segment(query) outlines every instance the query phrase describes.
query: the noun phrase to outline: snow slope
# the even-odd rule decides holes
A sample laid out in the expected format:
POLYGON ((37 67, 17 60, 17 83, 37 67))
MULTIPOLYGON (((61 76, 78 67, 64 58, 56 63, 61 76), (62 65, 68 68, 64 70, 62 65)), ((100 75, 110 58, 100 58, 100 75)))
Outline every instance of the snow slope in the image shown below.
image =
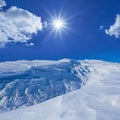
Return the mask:
MULTIPOLYGON (((80 89, 69 93, 49 100, 40 104, 25 108, 11 111, 10 112, 2 113, 0 115, 0 120, 120 120, 120 64, 110 63, 102 61, 94 61, 90 60, 92 61, 80 61, 82 66, 87 66, 91 68, 88 76, 88 80, 84 86, 80 89)), ((77 67, 76 70, 78 69, 77 67)))
POLYGON ((64 60, 56 61, 21 61, 0 63, 0 110, 1 112, 15 109, 40 103, 49 99, 69 92, 77 89, 81 88, 87 79, 87 75, 90 71, 87 65, 83 67, 79 61, 63 59, 64 60))

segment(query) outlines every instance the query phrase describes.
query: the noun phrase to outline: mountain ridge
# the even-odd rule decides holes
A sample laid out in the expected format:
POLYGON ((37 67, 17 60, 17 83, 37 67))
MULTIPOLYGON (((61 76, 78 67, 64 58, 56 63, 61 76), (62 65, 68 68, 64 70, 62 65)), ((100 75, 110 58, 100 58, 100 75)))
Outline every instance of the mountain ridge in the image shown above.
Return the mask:
MULTIPOLYGON (((86 66, 90 69, 87 75, 87 80, 83 86, 81 88, 63 95, 53 98, 39 104, 24 108, 10 111, 10 112, 1 113, 0 116, 0 120, 51 120, 119 120, 120 110, 120 64, 101 61, 95 61, 90 60, 88 61, 81 61, 82 68, 86 66)), ((78 66, 74 69, 78 69, 79 67, 78 66)))
POLYGON ((81 61, 66 59, 61 59, 63 60, 55 61, 20 61, 10 62, 0 63, 0 69, 1 67, 0 76, 0 108, 1 112, 3 111, 7 111, 15 109, 22 107, 29 106, 43 102, 49 99, 69 92, 74 90, 79 89, 84 85, 87 80, 87 75, 90 71, 87 65, 86 66, 82 66, 80 62, 81 61), (6 68, 3 67, 7 66, 6 67, 6 68), (8 71, 11 70, 10 72, 8 71))

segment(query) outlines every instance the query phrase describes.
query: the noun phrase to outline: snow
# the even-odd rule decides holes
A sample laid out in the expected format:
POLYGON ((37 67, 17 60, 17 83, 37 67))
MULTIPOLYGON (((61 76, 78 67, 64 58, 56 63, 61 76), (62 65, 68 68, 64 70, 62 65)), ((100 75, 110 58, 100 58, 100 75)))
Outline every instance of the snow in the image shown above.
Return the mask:
MULTIPOLYGON (((82 88, 72 92, 57 97, 52 99, 50 99, 44 102, 30 107, 14 110, 9 112, 1 113, 0 116, 0 120, 120 120, 120 69, 120 64, 101 61, 91 60, 87 60, 85 61, 80 61, 80 62, 82 66, 86 66, 86 65, 90 68, 90 72, 88 76, 87 75, 88 79, 85 84, 82 88)), ((77 68, 73 68, 78 70, 78 66, 77 68)))
POLYGON ((44 65, 61 64, 59 63, 68 62, 70 61, 67 59, 63 59, 58 61, 54 61, 50 60, 52 61, 48 60, 35 60, 31 61, 23 60, 14 61, 0 62, 0 76, 3 72, 4 74, 7 73, 12 72, 10 73, 15 72, 22 72, 27 70, 31 68, 32 67, 44 65))
POLYGON ((79 61, 64 59, 63 59, 59 61, 21 61, 9 62, 1 63, 0 82, 0 112, 7 111, 23 107, 28 106, 34 105, 52 98, 69 92, 78 89, 82 87, 87 79, 88 70, 87 66, 82 66, 79 61))

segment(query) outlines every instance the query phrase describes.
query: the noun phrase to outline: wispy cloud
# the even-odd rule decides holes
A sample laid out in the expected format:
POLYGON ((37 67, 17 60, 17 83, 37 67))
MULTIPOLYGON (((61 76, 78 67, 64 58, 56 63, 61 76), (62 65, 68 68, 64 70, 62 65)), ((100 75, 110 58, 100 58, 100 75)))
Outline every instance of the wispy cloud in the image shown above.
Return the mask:
MULTIPOLYGON (((6 10, 1 10, 0 13, 0 47, 3 47, 9 43, 15 43, 19 42, 20 43, 24 43, 26 44, 31 39, 32 35, 37 33, 38 31, 42 30, 42 26, 41 17, 39 17, 28 11, 20 8, 15 7, 17 6, 12 6, 12 7, 6 10)), ((2 0, 0 0, 0 4, 1 8, 6 5, 4 1, 2 0)))
POLYGON ((0 0, 0 11, 5 5, 6 7, 6 2, 4 0, 0 0))
POLYGON ((103 30, 104 26, 102 24, 100 27, 100 30, 103 30))
POLYGON ((117 38, 119 38, 120 36, 120 15, 118 15, 117 14, 116 19, 114 24, 110 26, 110 28, 105 30, 106 34, 111 35, 109 36, 113 36, 113 35, 117 38))
POLYGON ((26 46, 34 46, 34 43, 27 43, 26 46))

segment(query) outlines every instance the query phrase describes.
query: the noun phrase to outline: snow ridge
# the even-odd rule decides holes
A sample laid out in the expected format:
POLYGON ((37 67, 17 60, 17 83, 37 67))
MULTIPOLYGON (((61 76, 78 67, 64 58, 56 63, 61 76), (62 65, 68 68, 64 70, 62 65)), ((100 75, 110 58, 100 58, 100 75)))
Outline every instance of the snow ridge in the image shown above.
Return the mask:
MULTIPOLYGON (((71 67, 73 72, 67 72, 69 73, 73 73, 77 75, 77 78, 79 75, 79 79, 82 78, 80 79, 84 81, 87 80, 80 77, 82 76, 86 75, 87 79, 88 79, 84 86, 81 87, 81 89, 76 90, 60 96, 48 100, 39 104, 21 109, 19 109, 3 113, 0 114, 0 120, 120 120, 120 64, 94 60, 87 60, 83 61, 76 61, 66 62, 68 63, 63 62, 66 66, 60 63, 62 67, 66 68, 67 65, 67 69, 69 71, 71 67), (79 74, 81 73, 85 73, 84 74, 84 75, 79 74), (82 70, 84 69, 84 72, 82 70)), ((68 77, 68 74, 66 74, 66 70, 65 68, 65 73, 68 77)))
POLYGON ((84 85, 88 78, 87 76, 90 71, 90 66, 89 68, 86 64, 82 66, 80 62, 76 60, 71 60, 65 59, 58 61, 30 61, 28 61, 6 62, 0 63, 0 111, 7 111, 22 107, 29 106, 45 101, 49 99, 69 92, 80 88, 84 85))

